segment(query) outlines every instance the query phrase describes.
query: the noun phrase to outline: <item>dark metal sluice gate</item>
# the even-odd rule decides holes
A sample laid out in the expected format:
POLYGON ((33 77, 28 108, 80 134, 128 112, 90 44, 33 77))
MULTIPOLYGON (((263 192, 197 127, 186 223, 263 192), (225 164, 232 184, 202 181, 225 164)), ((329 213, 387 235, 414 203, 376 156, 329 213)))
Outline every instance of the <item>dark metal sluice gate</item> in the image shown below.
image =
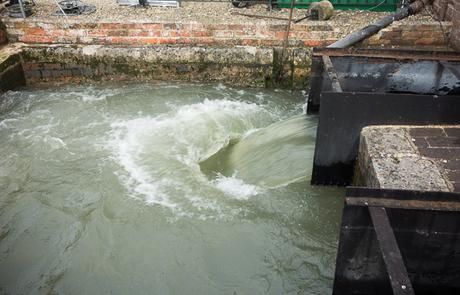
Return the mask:
POLYGON ((313 52, 307 113, 314 114, 318 112, 320 105, 320 97, 323 92, 355 92, 378 93, 397 93, 439 95, 460 95, 460 54, 455 52, 428 51, 414 50, 349 48, 344 49, 328 48, 315 48, 313 52), (336 88, 339 83, 340 90, 336 88))
POLYGON ((460 294, 460 197, 458 193, 376 189, 349 187, 346 192, 345 205, 342 219, 333 290, 333 295, 352 294, 460 294))
POLYGON ((310 115, 319 112, 319 121, 315 149, 313 172, 311 180, 312 184, 329 185, 351 185, 354 165, 358 153, 359 135, 362 128, 371 125, 395 125, 456 124, 460 123, 460 54, 451 52, 367 49, 336 49, 325 48, 313 50, 312 71, 307 111, 310 115))

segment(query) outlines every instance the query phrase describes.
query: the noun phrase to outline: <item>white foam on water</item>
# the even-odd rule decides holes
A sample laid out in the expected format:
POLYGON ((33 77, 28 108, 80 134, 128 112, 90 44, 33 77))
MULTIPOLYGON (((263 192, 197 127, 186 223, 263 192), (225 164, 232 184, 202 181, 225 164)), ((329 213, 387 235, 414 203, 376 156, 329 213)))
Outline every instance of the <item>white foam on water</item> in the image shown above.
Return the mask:
POLYGON ((49 136, 45 136, 44 139, 44 141, 50 145, 52 151, 53 150, 54 150, 67 147, 66 143, 60 138, 58 137, 49 136))
MULTIPOLYGON (((302 110, 302 114, 305 115, 307 114, 308 102, 305 103, 301 105, 302 110)), ((306 101, 308 101, 307 99, 306 101)))
POLYGON ((11 123, 16 122, 19 120, 15 118, 7 118, 9 119, 5 119, 0 122, 0 129, 5 129, 10 128, 11 123))
POLYGON ((182 86, 180 85, 175 85, 163 84, 159 84, 159 86, 163 89, 181 89, 182 86))
POLYGON ((76 92, 73 91, 68 93, 68 95, 75 96, 82 100, 84 102, 92 102, 103 101, 112 96, 116 95, 120 93, 121 89, 116 90, 104 89, 98 89, 93 87, 89 87, 84 89, 84 91, 80 91, 76 92))
POLYGON ((120 129, 113 133, 113 138, 108 145, 113 147, 116 154, 116 160, 124 169, 127 172, 128 176, 118 175, 123 184, 128 188, 131 197, 138 198, 141 196, 144 201, 148 204, 156 204, 175 210, 177 205, 170 201, 168 196, 161 191, 161 181, 155 181, 151 176, 147 169, 142 165, 138 164, 137 160, 139 153, 140 144, 137 139, 136 125, 139 128, 139 122, 135 121, 125 126, 121 123, 116 124, 116 123, 111 126, 117 128, 121 127, 128 128, 130 127, 134 132, 127 132, 123 134, 120 129))
POLYGON ((151 205, 159 205, 172 210, 176 213, 185 213, 183 208, 191 204, 200 214, 204 211, 212 211, 218 215, 223 212, 218 201, 197 197, 196 189, 217 189, 236 199, 246 199, 259 192, 258 188, 245 184, 240 180, 228 178, 221 178, 212 183, 201 173, 199 162, 212 155, 225 146, 234 138, 238 138, 247 131, 255 128, 260 119, 273 120, 270 113, 262 107, 252 103, 227 100, 223 100, 205 100, 201 103, 182 106, 168 113, 155 117, 142 117, 114 122, 111 126, 112 130, 106 147, 112 151, 115 161, 123 168, 123 172, 118 174, 120 180, 131 196, 140 199, 151 205))
POLYGON ((256 99, 257 97, 258 103, 264 103, 265 99, 265 94, 263 92, 259 92, 255 95, 256 99))
POLYGON ((257 186, 245 183, 243 180, 236 178, 236 176, 228 177, 222 175, 218 175, 217 178, 213 182, 216 187, 217 188, 225 193, 229 196, 236 199, 241 200, 246 200, 255 195, 259 194, 264 190, 257 186))
POLYGON ((34 140, 39 141, 41 140, 49 134, 52 128, 57 126, 58 124, 57 123, 53 123, 51 119, 48 123, 36 126, 32 128, 25 128, 14 134, 15 136, 19 136, 24 138, 27 139, 33 138, 34 140))
POLYGON ((82 99, 84 102, 88 102, 99 101, 106 100, 107 96, 108 95, 101 94, 103 95, 90 95, 86 94, 88 95, 82 95, 82 99))
POLYGON ((215 88, 215 89, 220 90, 226 90, 227 88, 227 86, 223 85, 225 84, 219 83, 215 88))

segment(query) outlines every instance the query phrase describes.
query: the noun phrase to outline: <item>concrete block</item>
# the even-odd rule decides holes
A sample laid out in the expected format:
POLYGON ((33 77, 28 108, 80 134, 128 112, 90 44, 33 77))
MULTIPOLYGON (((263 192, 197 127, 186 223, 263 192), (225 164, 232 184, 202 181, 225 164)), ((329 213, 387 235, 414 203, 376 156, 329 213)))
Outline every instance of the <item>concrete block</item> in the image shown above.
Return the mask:
POLYGON ((412 137, 408 133, 409 127, 399 126, 371 126, 363 128, 361 132, 357 170, 355 174, 355 184, 377 188, 423 190, 452 191, 452 185, 446 180, 446 176, 442 168, 431 158, 422 156, 412 141, 412 137))

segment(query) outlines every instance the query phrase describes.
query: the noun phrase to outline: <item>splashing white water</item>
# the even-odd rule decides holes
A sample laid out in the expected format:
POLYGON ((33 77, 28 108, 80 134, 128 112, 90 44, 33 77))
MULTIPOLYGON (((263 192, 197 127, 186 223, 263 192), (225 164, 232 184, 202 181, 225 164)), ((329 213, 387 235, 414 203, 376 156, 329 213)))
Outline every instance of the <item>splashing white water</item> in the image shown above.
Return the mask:
POLYGON ((236 175, 229 177, 224 176, 219 174, 213 182, 217 188, 236 199, 243 200, 247 200, 249 197, 254 196, 264 191, 259 187, 255 185, 247 184, 242 180, 237 178, 236 175))
POLYGON ((83 92, 69 92, 69 94, 67 95, 75 96, 82 100, 84 102, 92 102, 103 101, 112 96, 114 96, 123 92, 119 91, 123 89, 115 89, 117 90, 111 89, 112 90, 104 89, 97 89, 93 87, 89 87, 83 92))
POLYGON ((129 120, 116 122, 111 125, 112 129, 111 138, 107 145, 115 155, 115 159, 124 170, 118 173, 123 183, 133 197, 139 198, 150 204, 156 204, 178 212, 182 211, 184 205, 189 204, 199 210, 221 210, 210 200, 205 200, 191 193, 196 182, 208 190, 218 189, 236 199, 246 199, 260 192, 258 188, 235 178, 223 177, 214 181, 210 181, 201 173, 199 162, 215 153, 228 144, 232 139, 239 138, 249 130, 260 127, 274 121, 274 117, 262 107, 252 103, 226 100, 206 100, 201 103, 183 106, 174 110, 168 114, 155 117, 142 117, 129 120))

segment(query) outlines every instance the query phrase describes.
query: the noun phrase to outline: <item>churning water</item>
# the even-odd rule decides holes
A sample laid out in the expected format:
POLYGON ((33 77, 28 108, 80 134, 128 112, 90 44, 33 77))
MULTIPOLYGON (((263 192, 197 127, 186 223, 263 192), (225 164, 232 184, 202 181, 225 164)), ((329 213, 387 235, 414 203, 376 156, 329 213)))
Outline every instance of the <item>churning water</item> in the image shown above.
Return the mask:
POLYGON ((192 85, 108 85, 8 92, 1 97, 0 134, 0 294, 324 294, 331 291, 341 206, 341 190, 309 186, 316 120, 301 114, 304 98, 287 92, 229 88, 224 86, 192 85))

